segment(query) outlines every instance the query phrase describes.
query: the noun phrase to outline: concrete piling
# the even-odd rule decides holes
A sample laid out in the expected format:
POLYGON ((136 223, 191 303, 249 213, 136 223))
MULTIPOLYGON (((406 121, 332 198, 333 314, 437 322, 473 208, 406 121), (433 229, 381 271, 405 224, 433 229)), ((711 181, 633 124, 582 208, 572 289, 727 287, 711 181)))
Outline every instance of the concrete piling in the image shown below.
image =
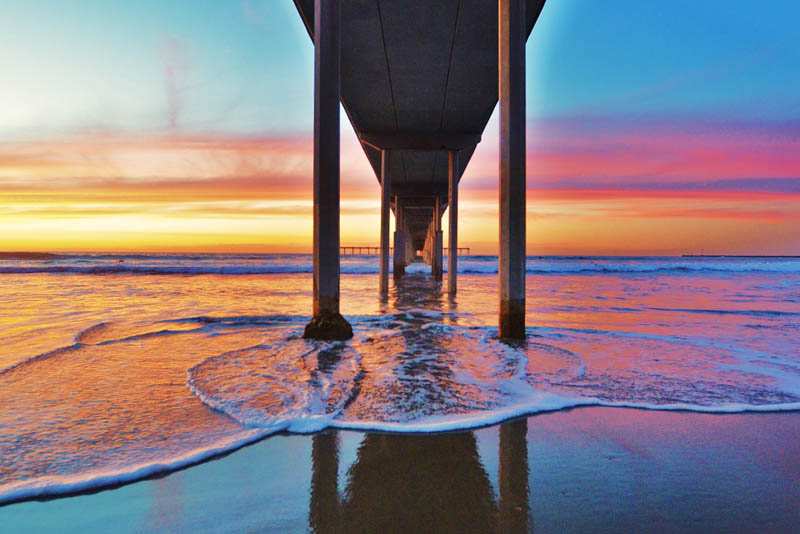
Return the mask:
POLYGON ((498 0, 498 45, 500 124, 500 159, 499 166, 500 184, 499 205, 500 209, 499 232, 499 277, 500 294, 499 333, 501 338, 522 340, 525 336, 525 281, 526 259, 526 170, 525 61, 525 44, 527 36, 524 0, 498 0))
POLYGON ((340 134, 339 130, 340 72, 340 29, 339 0, 315 0, 314 67, 314 160, 313 167, 314 225, 313 258, 313 318, 306 327, 304 337, 318 339, 347 339, 352 337, 352 327, 339 313, 340 195, 340 134))
POLYGON ((449 224, 448 247, 448 292, 452 297, 457 294, 458 247, 458 153, 454 151, 448 151, 448 213, 449 224))

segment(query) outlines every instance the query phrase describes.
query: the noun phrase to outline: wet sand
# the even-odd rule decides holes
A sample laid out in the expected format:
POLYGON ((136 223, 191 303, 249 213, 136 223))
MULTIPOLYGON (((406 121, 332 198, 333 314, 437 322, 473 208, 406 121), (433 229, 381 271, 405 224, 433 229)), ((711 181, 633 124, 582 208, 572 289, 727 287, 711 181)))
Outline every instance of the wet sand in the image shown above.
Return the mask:
POLYGON ((469 432, 408 435, 331 431, 310 435, 278 435, 220 458, 172 474, 97 493, 41 502, 20 503, 0 508, 2 532, 270 532, 423 532, 427 531, 648 532, 795 532, 800 522, 800 413, 718 415, 592 407, 535 416, 469 432))

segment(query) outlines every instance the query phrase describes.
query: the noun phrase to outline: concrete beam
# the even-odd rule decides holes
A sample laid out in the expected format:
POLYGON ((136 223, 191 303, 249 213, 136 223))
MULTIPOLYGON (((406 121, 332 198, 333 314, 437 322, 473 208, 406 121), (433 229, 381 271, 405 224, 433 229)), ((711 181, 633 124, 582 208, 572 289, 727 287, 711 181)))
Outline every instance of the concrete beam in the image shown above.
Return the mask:
POLYGON ((457 293, 458 247, 458 153, 454 151, 448 151, 448 209, 449 213, 448 272, 448 292, 452 297, 457 293))
POLYGON ((525 47, 527 28, 524 0, 498 0, 498 22, 500 130, 500 147, 499 158, 500 192, 499 196, 500 218, 499 269, 500 291, 499 333, 501 338, 514 339, 525 339, 525 280, 526 258, 526 216, 525 107, 525 47))
POLYGON ((391 177, 389 171, 391 151, 386 150, 381 151, 381 200, 380 229, 380 293, 382 297, 388 296, 389 249, 389 235, 390 221, 391 199, 391 177))
POLYGON ((313 264, 313 318, 305 330, 304 337, 319 339, 347 339, 352 337, 352 328, 339 313, 340 195, 340 135, 339 131, 340 73, 340 23, 339 0, 315 0, 314 103, 314 154, 313 173, 314 219, 313 264))
MULTIPOLYGON (((397 197, 402 198, 405 203, 406 212, 424 210, 430 211, 433 207, 435 201, 434 197, 440 194, 439 189, 418 187, 414 189, 410 189, 409 187, 400 185, 395 185, 392 189, 393 194, 397 197), (404 194, 410 190, 414 193, 410 195, 404 194), (422 194, 423 192, 425 196, 418 196, 422 194)), ((447 190, 441 191, 441 196, 447 196, 447 190)))
POLYGON ((481 135, 477 133, 452 133, 440 132, 434 133, 393 132, 379 133, 358 133, 360 142, 378 150, 413 150, 426 151, 459 150, 476 146, 481 140, 481 135))

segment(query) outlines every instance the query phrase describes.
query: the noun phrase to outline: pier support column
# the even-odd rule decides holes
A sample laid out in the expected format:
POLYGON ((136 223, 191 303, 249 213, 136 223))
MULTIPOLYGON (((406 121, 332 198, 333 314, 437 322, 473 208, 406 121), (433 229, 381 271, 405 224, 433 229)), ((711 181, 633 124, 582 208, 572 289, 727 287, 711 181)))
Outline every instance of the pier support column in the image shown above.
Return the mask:
POLYGON ((426 232, 425 241, 423 245, 422 254, 423 261, 431 266, 430 247, 430 239, 431 231, 430 233, 430 226, 426 232))
POLYGON ((380 293, 381 297, 388 297, 388 292, 389 250, 390 207, 391 201, 391 179, 389 174, 390 152, 387 150, 381 150, 381 200, 380 231, 380 293))
POLYGON ((416 257, 416 249, 415 249, 413 237, 409 229, 408 221, 407 221, 404 213, 405 227, 404 229, 405 233, 405 243, 406 247, 405 260, 405 265, 407 266, 411 263, 415 261, 416 257))
POLYGON ((340 126, 339 122, 340 88, 340 20, 338 0, 315 0, 314 65, 314 161, 313 168, 314 226, 313 249, 313 317, 305 329, 304 338, 348 340, 353 335, 351 325, 339 314, 340 194, 340 126))
POLYGON ((441 201, 438 195, 434 199, 434 204, 432 226, 433 230, 432 235, 432 272, 434 279, 441 282, 443 275, 443 237, 441 227, 441 201))
POLYGON ((525 0, 498 0, 500 143, 499 159, 500 191, 499 197, 500 219, 499 267, 500 291, 499 334, 501 338, 514 339, 525 339, 525 280, 526 258, 526 179, 525 56, 526 26, 525 0))
POLYGON ((394 245, 393 270, 394 278, 397 279, 403 276, 405 272, 406 261, 406 254, 407 250, 406 243, 407 238, 405 228, 405 217, 403 204, 400 198, 396 196, 395 203, 395 222, 394 245))
POLYGON ((448 292, 452 297, 457 294, 458 247, 458 153, 454 151, 448 151, 448 209, 449 213, 448 276, 448 292))

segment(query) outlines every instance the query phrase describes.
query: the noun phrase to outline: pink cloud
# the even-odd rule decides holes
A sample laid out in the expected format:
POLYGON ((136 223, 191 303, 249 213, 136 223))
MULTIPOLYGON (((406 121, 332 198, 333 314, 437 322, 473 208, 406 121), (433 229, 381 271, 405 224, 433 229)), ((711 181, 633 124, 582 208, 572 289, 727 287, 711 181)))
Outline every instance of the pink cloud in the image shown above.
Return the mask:
MULTIPOLYGON (((793 123, 762 123, 678 120, 670 121, 584 118, 536 121, 529 124, 527 164, 529 187, 552 187, 560 184, 580 187, 635 188, 642 184, 700 184, 710 181, 742 179, 800 179, 800 125, 793 123)), ((488 188, 497 182, 497 143, 494 135, 487 135, 479 148, 463 182, 465 187, 488 188)))

